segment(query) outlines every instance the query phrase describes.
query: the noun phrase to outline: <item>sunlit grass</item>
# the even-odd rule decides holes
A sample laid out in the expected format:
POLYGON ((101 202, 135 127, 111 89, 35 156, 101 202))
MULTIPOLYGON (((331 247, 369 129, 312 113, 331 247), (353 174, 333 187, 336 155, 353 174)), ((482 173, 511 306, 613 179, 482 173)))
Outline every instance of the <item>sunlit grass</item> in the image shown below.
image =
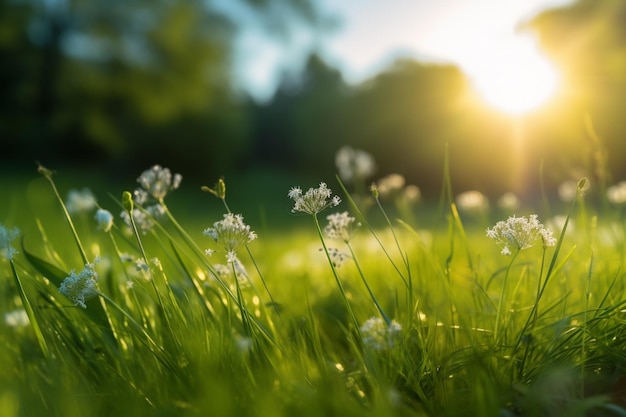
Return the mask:
MULTIPOLYGON (((0 288, 4 317, 0 353, 0 408, 3 416, 63 415, 282 416, 370 415, 375 416, 516 416, 625 415, 624 400, 615 388, 623 375, 626 357, 623 213, 617 197, 597 211, 584 200, 581 181, 570 203, 551 209, 567 221, 539 217, 542 227, 515 229, 518 234, 550 229, 554 242, 541 235, 511 237, 508 257, 485 232, 514 213, 453 199, 450 179, 445 172, 441 203, 436 211, 403 196, 404 182, 391 192, 382 186, 355 195, 339 179, 333 188, 344 201, 338 206, 323 186, 309 195, 284 189, 284 212, 299 229, 272 228, 269 221, 254 239, 255 223, 242 223, 254 206, 230 207, 227 196, 247 191, 216 186, 201 194, 217 208, 214 216, 199 213, 193 222, 178 220, 176 185, 160 168, 145 187, 152 201, 126 194, 107 196, 107 190, 95 190, 99 207, 110 211, 115 219, 111 230, 94 218, 96 206, 66 211, 67 201, 54 201, 55 176, 41 168, 49 187, 36 186, 44 203, 7 217, 2 226, 0 274, 6 278, 0 288), (97 271, 97 289, 85 292, 85 309, 61 283, 69 277, 93 277, 90 267, 97 271), (325 233, 326 216, 337 211, 350 214, 334 218, 336 228, 350 225, 350 233, 325 233), (19 238, 8 232, 15 226, 23 230, 19 238), (128 225, 119 217, 126 211, 128 225)), ((536 210, 517 210, 516 216, 529 218, 536 210)))

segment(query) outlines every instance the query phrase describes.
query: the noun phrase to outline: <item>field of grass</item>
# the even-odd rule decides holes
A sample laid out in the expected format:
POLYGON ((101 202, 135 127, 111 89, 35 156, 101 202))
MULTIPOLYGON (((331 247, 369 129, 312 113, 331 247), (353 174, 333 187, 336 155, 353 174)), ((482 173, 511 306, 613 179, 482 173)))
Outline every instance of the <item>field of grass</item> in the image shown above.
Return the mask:
MULTIPOLYGON (((303 187, 278 190, 291 226, 273 229, 256 206, 230 205, 230 196, 248 192, 221 182, 199 194, 218 208, 190 218, 184 201, 176 201, 177 178, 159 167, 142 173, 141 191, 131 194, 93 188, 99 207, 86 194, 67 201, 68 185, 40 166, 41 180, 7 194, 15 196, 0 214, 0 303, 4 317, 0 327, 0 415, 5 416, 300 416, 626 416, 626 318, 624 258, 626 254, 623 207, 609 203, 602 195, 584 196, 582 179, 570 202, 551 206, 495 209, 461 204, 445 180, 440 201, 428 206, 403 199, 401 186, 394 199, 375 192, 351 194, 339 180, 328 184, 290 184, 303 187)), ((138 184, 128 183, 130 193, 138 184)))

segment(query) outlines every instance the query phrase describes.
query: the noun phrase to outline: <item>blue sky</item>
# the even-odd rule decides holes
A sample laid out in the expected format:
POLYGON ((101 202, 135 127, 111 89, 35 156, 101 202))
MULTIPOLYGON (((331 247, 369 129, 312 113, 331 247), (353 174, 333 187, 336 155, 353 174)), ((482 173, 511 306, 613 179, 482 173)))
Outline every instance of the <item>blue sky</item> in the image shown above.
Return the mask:
POLYGON ((519 33, 519 24, 544 9, 569 4, 573 0, 319 0, 323 7, 341 20, 341 26, 332 33, 316 36, 306 30, 295 30, 293 36, 285 43, 279 44, 263 35, 261 30, 251 23, 237 39, 236 69, 242 89, 250 91, 259 99, 269 98, 283 72, 298 69, 305 58, 304 52, 312 46, 320 50, 326 60, 341 70, 347 82, 357 83, 375 74, 399 56, 410 56, 422 60, 457 64, 471 77, 490 77, 488 69, 526 49, 532 48, 533 40, 529 33, 519 33))

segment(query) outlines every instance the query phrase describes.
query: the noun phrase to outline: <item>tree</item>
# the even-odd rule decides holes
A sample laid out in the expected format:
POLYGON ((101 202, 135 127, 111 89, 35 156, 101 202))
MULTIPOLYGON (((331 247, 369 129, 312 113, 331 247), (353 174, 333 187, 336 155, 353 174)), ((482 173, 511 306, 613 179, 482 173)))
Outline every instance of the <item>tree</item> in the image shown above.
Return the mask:
MULTIPOLYGON (((240 27, 235 17, 207 1, 136 0, 76 0, 23 3, 4 0, 0 5, 7 13, 8 28, 20 35, 0 40, 0 56, 14 58, 15 68, 6 72, 0 80, 3 86, 12 86, 13 97, 22 99, 2 103, 0 115, 19 114, 25 122, 21 124, 9 119, 8 132, 22 151, 37 149, 38 155, 30 154, 29 158, 54 157, 95 160, 128 161, 134 164, 172 161, 173 167, 184 164, 206 174, 207 166, 212 174, 242 158, 248 150, 249 138, 245 108, 233 92, 233 72, 231 66, 232 40, 240 27)), ((316 28, 322 18, 312 0, 290 1, 237 0, 239 7, 249 8, 265 28, 286 19, 285 11, 316 28)), ((272 36, 287 36, 292 27, 285 22, 272 36)))

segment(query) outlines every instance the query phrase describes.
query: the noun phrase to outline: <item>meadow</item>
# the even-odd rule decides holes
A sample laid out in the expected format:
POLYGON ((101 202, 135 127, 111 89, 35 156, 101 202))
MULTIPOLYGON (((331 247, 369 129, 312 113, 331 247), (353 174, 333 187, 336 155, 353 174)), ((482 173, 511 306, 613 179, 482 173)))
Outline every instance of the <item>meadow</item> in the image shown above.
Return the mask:
POLYGON ((355 159, 332 181, 297 184, 276 192, 284 197, 274 203, 299 227, 272 229, 271 223, 248 223, 248 212, 257 214, 253 199, 247 205, 230 203, 230 197, 248 193, 221 180, 197 190, 193 220, 176 192, 183 177, 155 164, 117 195, 100 189, 87 190, 56 186, 58 175, 40 164, 35 203, 25 207, 18 187, 9 191, 15 198, 9 214, 0 220, 0 296, 4 319, 0 327, 0 408, 2 416, 313 416, 626 416, 626 305, 624 209, 626 184, 600 186, 584 178, 572 184, 566 202, 545 197, 529 206, 509 194, 497 203, 477 192, 454 195, 449 174, 444 170, 439 201, 420 202, 419 189, 405 184, 400 175, 382 178, 371 188, 355 159))

